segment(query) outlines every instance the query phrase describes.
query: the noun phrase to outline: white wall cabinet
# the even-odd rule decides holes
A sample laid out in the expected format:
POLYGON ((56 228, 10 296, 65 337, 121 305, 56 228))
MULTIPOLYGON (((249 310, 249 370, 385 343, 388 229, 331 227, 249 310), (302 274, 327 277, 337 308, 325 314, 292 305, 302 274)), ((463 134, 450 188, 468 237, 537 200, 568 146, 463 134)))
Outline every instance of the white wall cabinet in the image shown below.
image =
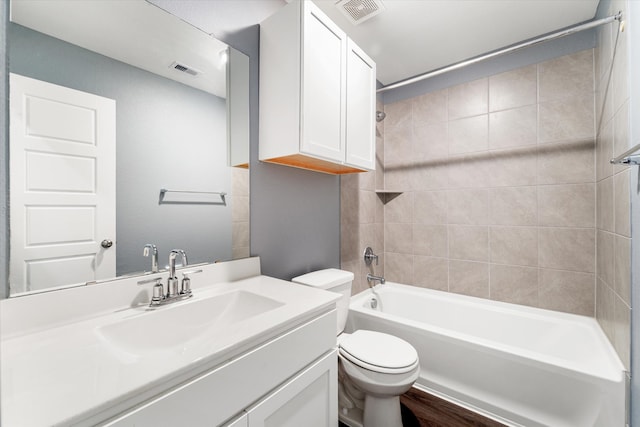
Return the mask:
POLYGON ((376 67, 374 62, 336 25, 309 0, 295 0, 261 23, 260 70, 260 160, 335 174, 360 172, 375 169, 375 103, 376 67))

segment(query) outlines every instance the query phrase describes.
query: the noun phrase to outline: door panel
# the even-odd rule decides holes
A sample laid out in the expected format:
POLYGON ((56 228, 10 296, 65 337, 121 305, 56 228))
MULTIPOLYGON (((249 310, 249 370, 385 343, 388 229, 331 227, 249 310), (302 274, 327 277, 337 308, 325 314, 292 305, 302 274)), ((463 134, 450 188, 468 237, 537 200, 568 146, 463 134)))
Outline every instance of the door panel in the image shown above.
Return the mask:
POLYGON ((115 241, 115 101, 110 99, 25 77, 11 74, 10 81, 10 211, 11 244, 10 249, 10 284, 12 293, 43 289, 69 283, 78 283, 115 276, 115 246, 105 250, 99 243, 105 238, 115 241))
POLYGON ((375 122, 376 100, 375 94, 376 78, 376 67, 374 62, 354 43, 349 39, 347 58, 347 94, 346 147, 346 164, 371 170, 375 170, 375 122))
POLYGON ((330 21, 310 2, 304 2, 304 30, 302 112, 302 129, 301 152, 340 162, 344 162, 344 99, 346 65, 345 61, 346 45, 346 35, 334 24, 330 21))

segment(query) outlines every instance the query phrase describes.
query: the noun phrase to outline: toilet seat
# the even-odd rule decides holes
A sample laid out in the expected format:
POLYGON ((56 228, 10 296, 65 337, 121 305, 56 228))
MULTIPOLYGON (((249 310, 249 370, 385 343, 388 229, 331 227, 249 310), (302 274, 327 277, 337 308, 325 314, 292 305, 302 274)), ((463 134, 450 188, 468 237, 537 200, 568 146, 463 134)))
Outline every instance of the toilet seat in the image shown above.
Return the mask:
POLYGON ((357 330, 353 334, 341 337, 339 341, 339 354, 346 359, 358 366, 375 372, 393 374, 401 374, 406 373, 414 369, 418 363, 418 356, 414 347, 405 341, 397 337, 387 334, 379 332, 364 330, 357 330))

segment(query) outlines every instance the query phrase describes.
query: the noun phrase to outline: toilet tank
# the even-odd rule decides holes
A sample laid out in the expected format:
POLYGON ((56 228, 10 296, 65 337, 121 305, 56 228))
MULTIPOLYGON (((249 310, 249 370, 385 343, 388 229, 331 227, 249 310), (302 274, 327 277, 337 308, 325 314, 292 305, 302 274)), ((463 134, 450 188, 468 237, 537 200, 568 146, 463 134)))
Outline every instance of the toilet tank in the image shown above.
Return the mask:
POLYGON ((352 272, 332 268, 312 272, 293 278, 292 282, 303 285, 310 286, 341 294, 341 298, 337 302, 337 336, 344 331, 349 308, 349 303, 351 295, 351 289, 354 276, 352 272))

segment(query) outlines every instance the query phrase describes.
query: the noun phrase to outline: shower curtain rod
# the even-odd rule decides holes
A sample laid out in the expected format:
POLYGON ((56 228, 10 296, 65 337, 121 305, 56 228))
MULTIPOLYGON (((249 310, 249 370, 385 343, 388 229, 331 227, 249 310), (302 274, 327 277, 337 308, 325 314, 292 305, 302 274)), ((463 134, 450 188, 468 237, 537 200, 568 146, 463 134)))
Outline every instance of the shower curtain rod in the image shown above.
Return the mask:
POLYGON ((591 21, 571 27, 567 28, 563 30, 517 44, 483 55, 455 63, 451 65, 410 78, 380 88, 375 92, 379 93, 407 85, 439 75, 444 73, 462 68, 485 60, 493 58, 525 48, 541 43, 607 24, 616 21, 622 22, 622 13, 618 12, 617 14, 600 19, 591 21))

